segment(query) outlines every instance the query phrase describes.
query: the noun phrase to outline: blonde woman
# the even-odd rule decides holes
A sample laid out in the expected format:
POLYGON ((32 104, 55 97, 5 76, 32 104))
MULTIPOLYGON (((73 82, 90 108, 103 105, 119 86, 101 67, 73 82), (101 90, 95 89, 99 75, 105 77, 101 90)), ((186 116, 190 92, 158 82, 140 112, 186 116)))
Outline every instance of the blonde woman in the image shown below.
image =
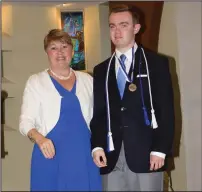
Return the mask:
POLYGON ((92 88, 92 77, 86 73, 75 71, 70 68, 70 64, 73 53, 73 47, 70 36, 64 31, 57 29, 52 29, 47 35, 44 40, 44 48, 48 56, 50 67, 44 71, 33 75, 28 79, 24 92, 20 120, 20 132, 24 135, 28 136, 35 144, 33 150, 31 164, 31 191, 101 191, 101 180, 98 168, 95 165, 91 156, 89 123, 92 116, 92 102, 93 97, 92 88))

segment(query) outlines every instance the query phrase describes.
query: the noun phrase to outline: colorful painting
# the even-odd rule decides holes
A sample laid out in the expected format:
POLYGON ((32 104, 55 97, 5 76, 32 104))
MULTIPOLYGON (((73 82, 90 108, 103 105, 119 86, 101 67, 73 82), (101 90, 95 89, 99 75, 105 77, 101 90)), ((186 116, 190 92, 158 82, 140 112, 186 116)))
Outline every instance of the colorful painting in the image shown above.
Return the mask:
POLYGON ((74 55, 71 62, 71 67, 75 70, 86 70, 85 61, 84 43, 83 20, 83 12, 61 12, 61 25, 62 29, 66 32, 71 36, 74 49, 74 55))

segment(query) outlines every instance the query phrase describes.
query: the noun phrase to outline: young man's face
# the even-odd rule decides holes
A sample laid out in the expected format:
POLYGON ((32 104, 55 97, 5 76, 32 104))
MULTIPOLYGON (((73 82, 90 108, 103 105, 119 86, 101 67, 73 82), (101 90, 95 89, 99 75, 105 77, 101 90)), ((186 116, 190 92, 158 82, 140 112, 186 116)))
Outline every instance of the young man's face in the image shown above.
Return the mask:
POLYGON ((125 49, 130 48, 134 45, 135 35, 136 34, 139 32, 140 26, 139 24, 134 25, 133 22, 132 16, 129 12, 125 11, 127 12, 112 13, 109 18, 110 36, 112 41, 116 47, 116 48, 125 49))

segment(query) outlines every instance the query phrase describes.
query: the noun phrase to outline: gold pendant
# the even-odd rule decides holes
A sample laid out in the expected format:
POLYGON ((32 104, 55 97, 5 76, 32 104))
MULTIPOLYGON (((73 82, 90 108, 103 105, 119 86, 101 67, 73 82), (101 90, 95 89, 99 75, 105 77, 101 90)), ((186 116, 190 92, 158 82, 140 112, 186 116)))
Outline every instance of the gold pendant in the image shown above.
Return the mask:
POLYGON ((129 90, 132 92, 136 91, 137 87, 135 84, 131 83, 129 86, 129 90))

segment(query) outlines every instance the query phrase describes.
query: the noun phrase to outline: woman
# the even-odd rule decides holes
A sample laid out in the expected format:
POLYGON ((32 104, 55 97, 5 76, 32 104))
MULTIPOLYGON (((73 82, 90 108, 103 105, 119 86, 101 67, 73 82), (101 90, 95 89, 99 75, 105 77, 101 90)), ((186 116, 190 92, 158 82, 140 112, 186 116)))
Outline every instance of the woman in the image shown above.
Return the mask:
POLYGON ((69 67, 73 53, 73 47, 70 36, 62 30, 56 29, 52 29, 44 39, 44 48, 48 56, 50 67, 44 71, 33 75, 28 79, 24 92, 20 120, 20 131, 23 135, 27 135, 35 144, 33 150, 31 164, 31 191, 84 191, 101 191, 101 179, 99 170, 93 162, 91 155, 89 122, 92 116, 92 77, 86 73, 74 71, 69 67))

